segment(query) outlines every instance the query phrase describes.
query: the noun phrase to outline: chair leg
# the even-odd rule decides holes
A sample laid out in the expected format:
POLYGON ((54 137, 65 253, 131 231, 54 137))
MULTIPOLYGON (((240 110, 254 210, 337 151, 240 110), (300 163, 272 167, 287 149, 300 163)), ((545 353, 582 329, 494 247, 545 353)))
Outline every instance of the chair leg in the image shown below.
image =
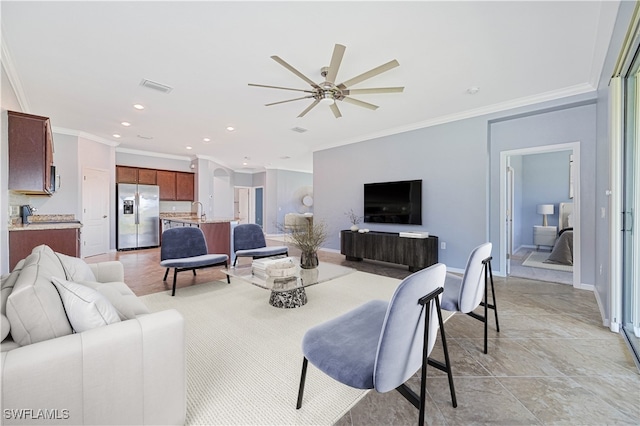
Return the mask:
POLYGON ((178 268, 174 268, 173 285, 172 296, 175 296, 176 286, 176 281, 178 270, 178 268))
POLYGON ((307 369, 308 361, 305 356, 304 358, 303 356, 303 363, 302 368, 301 377, 297 402, 296 409, 300 409, 301 408, 303 396, 306 377, 306 373, 307 369))
POLYGON ((164 273, 163 281, 166 281, 169 271, 170 268, 166 268, 165 275, 164 273))
POLYGON ((446 371, 448 378, 450 390, 452 401, 452 405, 455 409, 457 406, 457 399, 455 393, 451 364, 448 352, 448 348, 447 346, 443 320, 440 306, 439 299, 435 298, 436 305, 438 316, 441 337, 445 361, 445 365, 446 371))
POLYGON ((488 263, 489 274, 491 287, 492 297, 493 306, 488 306, 494 310, 496 325, 496 332, 500 332, 498 317, 497 303, 496 300, 492 270, 491 264, 491 260, 489 260, 488 263))
POLYGON ((194 269, 191 271, 193 272, 193 276, 196 276, 196 270, 194 269))
MULTIPOLYGON (((227 283, 230 284, 230 277, 227 273, 227 283)), ((224 264, 225 269, 229 270, 228 269, 228 264, 226 261, 224 264)))

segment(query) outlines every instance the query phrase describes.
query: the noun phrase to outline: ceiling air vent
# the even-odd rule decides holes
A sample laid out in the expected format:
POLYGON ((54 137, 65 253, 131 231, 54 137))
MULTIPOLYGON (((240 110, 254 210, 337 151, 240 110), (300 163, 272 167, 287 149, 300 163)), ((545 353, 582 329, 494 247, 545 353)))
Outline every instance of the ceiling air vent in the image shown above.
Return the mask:
POLYGON ((147 79, 143 79, 140 84, 141 86, 161 92, 167 94, 171 92, 173 88, 169 86, 156 82, 147 79))
POLYGON ((299 133, 303 133, 307 131, 308 130, 300 127, 295 127, 291 129, 293 131, 299 133))
POLYGON ((153 139, 153 137, 151 136, 137 135, 137 137, 142 139, 149 140, 153 139))

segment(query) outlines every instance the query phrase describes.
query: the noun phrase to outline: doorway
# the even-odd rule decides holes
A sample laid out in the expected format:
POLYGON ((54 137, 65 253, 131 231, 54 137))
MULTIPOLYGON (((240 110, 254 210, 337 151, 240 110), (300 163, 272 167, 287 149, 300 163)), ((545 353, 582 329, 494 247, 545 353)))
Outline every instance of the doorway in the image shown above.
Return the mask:
POLYGON ((573 179, 571 175, 580 176, 580 142, 536 147, 500 152, 500 195, 500 239, 501 251, 507 275, 564 283, 580 288, 580 220, 579 179, 573 179), (573 230, 572 257, 572 267, 558 266, 547 262, 556 241, 558 232, 567 227, 567 223, 559 223, 562 217, 571 217, 573 230), (536 170, 533 165, 549 159, 565 162, 562 173, 566 172, 562 179, 561 190, 547 180, 554 175, 546 171, 524 174, 523 170, 529 164, 529 170, 536 170), (548 208, 551 203, 554 213, 549 216, 548 226, 543 223, 544 214, 538 214, 542 205, 548 208), (542 238, 543 233, 549 233, 548 239, 542 238), (528 188, 531 193, 524 195, 523 191, 528 188), (523 188, 523 183, 526 179, 530 183, 523 188), (569 216, 566 211, 569 207, 573 210, 569 216), (557 160, 563 156, 567 160, 557 160), (563 213, 558 211, 562 205, 563 213))
POLYGON ((82 257, 92 256, 107 253, 109 248, 109 172, 105 170, 89 168, 83 168, 82 193, 82 242, 81 251, 82 257))
POLYGON ((242 224, 253 223, 253 217, 251 209, 250 196, 250 192, 251 188, 247 187, 234 187, 234 217, 238 222, 238 224, 242 224))

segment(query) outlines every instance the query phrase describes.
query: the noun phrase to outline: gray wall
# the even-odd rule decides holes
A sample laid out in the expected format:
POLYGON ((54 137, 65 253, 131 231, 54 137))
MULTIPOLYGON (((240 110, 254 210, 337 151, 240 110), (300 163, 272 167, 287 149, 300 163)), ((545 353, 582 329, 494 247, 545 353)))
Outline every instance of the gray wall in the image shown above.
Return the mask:
MULTIPOLYGON (((265 208, 266 212, 264 224, 266 234, 276 234, 281 232, 281 227, 284 223, 284 216, 288 213, 299 213, 314 212, 314 206, 308 208, 301 204, 303 195, 313 195, 313 188, 314 174, 309 173, 274 169, 266 171, 265 208)), ((258 176, 254 181, 254 186, 263 186, 255 184, 260 182, 258 176)))
POLYGON ((486 240, 486 202, 487 198, 486 171, 487 118, 474 118, 320 151, 314 153, 314 166, 315 220, 325 220, 331 235, 326 244, 327 248, 340 250, 339 231, 350 227, 350 223, 345 213, 352 209, 361 216, 363 212, 363 183, 418 179, 423 180, 423 196, 422 225, 361 224, 361 228, 380 231, 397 232, 404 230, 426 231, 439 237, 440 242, 446 242, 446 249, 439 252, 439 260, 452 268, 463 269, 471 249, 486 240))

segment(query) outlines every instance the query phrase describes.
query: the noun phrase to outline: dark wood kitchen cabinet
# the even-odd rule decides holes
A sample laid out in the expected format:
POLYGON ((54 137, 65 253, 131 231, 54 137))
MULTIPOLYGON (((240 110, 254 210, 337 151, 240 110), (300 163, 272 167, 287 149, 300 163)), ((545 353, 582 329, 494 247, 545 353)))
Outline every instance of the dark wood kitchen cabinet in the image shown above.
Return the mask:
POLYGON ((10 270, 13 270, 18 261, 27 257, 35 247, 44 244, 48 246, 55 252, 61 253, 69 256, 80 257, 80 228, 67 228, 65 229, 18 230, 14 231, 9 231, 9 264, 10 270))
POLYGON ((194 201, 194 173, 176 172, 176 201, 194 201))
POLYGON ((36 195, 52 195, 54 188, 52 188, 53 140, 49 118, 16 112, 8 111, 8 158, 9 162, 8 169, 8 189, 25 194, 36 195))
POLYGON ((156 185, 157 181, 157 170, 153 169, 131 167, 127 166, 116 166, 116 182, 119 183, 144 184, 151 185, 156 185))
POLYGON ((161 201, 176 201, 176 172, 159 170, 157 172, 157 183, 159 186, 159 196, 161 201))

